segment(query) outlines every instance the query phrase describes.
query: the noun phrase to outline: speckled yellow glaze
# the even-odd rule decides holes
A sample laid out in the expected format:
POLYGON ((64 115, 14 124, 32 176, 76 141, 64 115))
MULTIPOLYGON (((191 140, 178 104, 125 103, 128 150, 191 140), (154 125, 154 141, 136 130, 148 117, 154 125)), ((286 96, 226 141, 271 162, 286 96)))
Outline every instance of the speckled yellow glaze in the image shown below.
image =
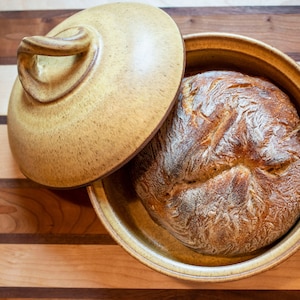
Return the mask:
POLYGON ((13 154, 23 173, 32 180, 46 186, 57 188, 68 188, 83 185, 102 177, 116 170, 138 152, 152 137, 166 117, 174 102, 184 71, 185 52, 182 37, 174 21, 162 10, 148 5, 135 3, 115 3, 96 7, 79 12, 58 25, 45 37, 34 37, 24 38, 20 45, 18 53, 18 64, 19 76, 16 80, 11 94, 8 111, 8 132, 10 144, 13 154))
MULTIPOLYGON (((125 166, 105 179, 94 182, 88 189, 91 201, 100 219, 115 240, 129 253, 143 263, 157 271, 177 278, 194 281, 209 282, 221 282, 240 279, 254 275, 267 270, 280 263, 300 248, 300 221, 292 228, 289 233, 280 240, 269 247, 248 255, 232 257, 219 257, 199 254, 184 246, 164 229, 156 224, 149 216, 140 201, 137 197, 128 178, 128 171, 125 166)), ((288 92, 297 107, 300 108, 300 68, 294 61, 279 51, 261 42, 241 36, 222 33, 205 33, 185 36, 186 56, 186 75, 208 69, 237 69, 247 73, 266 76, 288 92)))

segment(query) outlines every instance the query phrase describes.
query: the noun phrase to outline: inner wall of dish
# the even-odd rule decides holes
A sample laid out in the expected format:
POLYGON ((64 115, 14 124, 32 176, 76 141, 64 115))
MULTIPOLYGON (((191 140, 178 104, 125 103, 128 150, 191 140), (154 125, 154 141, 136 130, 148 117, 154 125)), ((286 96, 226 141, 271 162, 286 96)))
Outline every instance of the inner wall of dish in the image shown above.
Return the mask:
POLYGON ((256 76, 261 76, 267 78, 287 94, 288 94, 291 100, 294 104, 300 116, 300 90, 298 86, 281 70, 282 66, 277 66, 251 55, 236 51, 217 49, 200 49, 198 50, 188 51, 186 55, 186 67, 185 76, 196 75, 199 71, 218 70, 228 70, 239 71, 245 74, 256 76))

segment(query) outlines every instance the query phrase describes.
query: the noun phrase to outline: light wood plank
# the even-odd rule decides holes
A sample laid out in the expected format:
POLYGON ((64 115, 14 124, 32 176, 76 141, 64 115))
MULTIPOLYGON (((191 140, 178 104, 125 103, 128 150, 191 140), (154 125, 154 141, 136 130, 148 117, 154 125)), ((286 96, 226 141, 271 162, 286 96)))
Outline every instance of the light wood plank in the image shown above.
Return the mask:
POLYGON ((300 262, 300 251, 279 266, 263 273, 241 280, 223 283, 204 283, 184 281, 169 277, 152 270, 138 262, 117 245, 113 246, 89 245, 13 245, 5 244, 0 246, 0 286, 15 287, 69 287, 78 288, 82 287, 91 288, 143 288, 147 289, 156 288, 166 289, 170 288, 183 289, 272 289, 276 290, 299 289, 300 283, 300 271, 298 267, 300 262))
POLYGON ((15 80, 17 76, 17 66, 15 65, 1 65, 0 68, 0 115, 6 115, 7 111, 8 103, 11 91, 15 80))
MULTIPOLYGON (((183 1, 173 0, 139 0, 139 2, 148 4, 159 7, 176 7, 215 6, 249 6, 247 5, 258 6, 262 5, 266 6, 293 5, 297 5, 299 4, 298 0, 263 0, 265 1, 257 0, 216 0, 212 1, 208 0, 187 0, 183 1)), ((12 0, 8 1, 0 1, 0 11, 17 10, 29 10, 52 9, 81 9, 116 1, 98 0, 75 0, 63 1, 57 0, 47 1, 25 0, 12 0)), ((128 2, 128 0, 118 0, 118 2, 128 2)))
POLYGON ((7 179, 11 178, 12 179, 18 179, 16 178, 24 179, 25 177, 21 172, 14 159, 11 152, 8 139, 7 130, 7 125, 0 125, 0 161, 1 161, 0 168, 0 179, 6 178, 7 179))
POLYGON ((64 235, 68 234, 73 235, 80 235, 85 234, 89 235, 102 234, 108 234, 96 214, 90 202, 85 188, 68 191, 59 191, 36 188, 0 188, 0 234, 14 234, 17 242, 17 234, 22 234, 21 239, 26 233, 30 239, 31 234, 43 235, 47 238, 46 234, 56 235, 57 242, 59 242, 59 235, 64 235))

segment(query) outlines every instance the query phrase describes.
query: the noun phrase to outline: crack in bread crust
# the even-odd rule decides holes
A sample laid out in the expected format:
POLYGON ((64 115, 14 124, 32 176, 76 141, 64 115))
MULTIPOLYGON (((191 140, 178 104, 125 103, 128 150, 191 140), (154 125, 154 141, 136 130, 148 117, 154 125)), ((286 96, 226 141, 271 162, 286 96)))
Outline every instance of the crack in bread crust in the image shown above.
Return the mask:
POLYGON ((139 153, 132 162, 132 176, 134 188, 151 217, 187 246, 205 254, 231 256, 249 253, 270 244, 287 232, 300 216, 300 149, 299 120, 296 110, 286 95, 271 83, 261 78, 251 77, 234 71, 209 71, 183 79, 179 99, 172 112, 157 134, 144 150, 139 153))

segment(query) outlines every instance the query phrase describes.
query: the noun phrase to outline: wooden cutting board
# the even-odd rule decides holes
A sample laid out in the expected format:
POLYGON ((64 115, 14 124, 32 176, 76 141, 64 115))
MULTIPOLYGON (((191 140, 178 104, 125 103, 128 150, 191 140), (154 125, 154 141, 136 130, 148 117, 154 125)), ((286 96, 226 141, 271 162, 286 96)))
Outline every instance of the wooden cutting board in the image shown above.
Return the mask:
MULTIPOLYGON (((7 136, 7 124, 6 113, 10 91, 17 74, 16 65, 16 51, 21 38, 27 35, 43 35, 64 19, 78 11, 78 9, 10 10, 8 3, 6 11, 0 11, 0 298, 40 298, 56 299, 60 298, 103 299, 140 299, 144 298, 159 299, 198 299, 220 299, 226 297, 230 299, 264 299, 278 296, 278 299, 296 298, 297 291, 300 287, 300 251, 272 270, 246 279, 225 283, 199 283, 182 281, 160 274, 139 263, 114 242, 96 216, 90 202, 85 188, 59 191, 43 188, 25 178, 16 165, 10 151, 7 136)), ((183 34, 212 31, 219 31, 241 34, 261 40, 274 46, 291 56, 295 61, 300 61, 300 6, 292 6, 228 7, 162 7, 166 12, 172 16, 183 34)))

